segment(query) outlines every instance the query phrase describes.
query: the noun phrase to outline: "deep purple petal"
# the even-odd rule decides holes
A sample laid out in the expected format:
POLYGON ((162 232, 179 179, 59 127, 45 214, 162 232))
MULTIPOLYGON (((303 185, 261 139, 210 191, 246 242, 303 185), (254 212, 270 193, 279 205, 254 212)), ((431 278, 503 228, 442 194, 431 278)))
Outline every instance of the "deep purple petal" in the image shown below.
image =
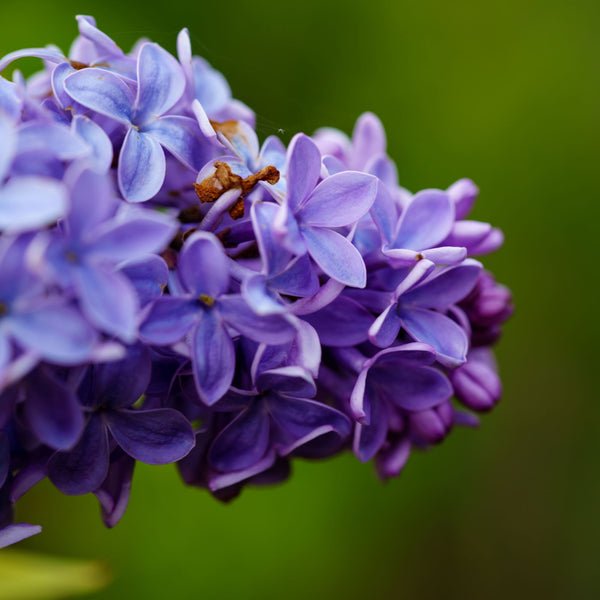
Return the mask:
POLYGON ((9 472, 10 468, 10 444, 8 438, 4 432, 0 430, 0 489, 2 488, 5 482, 9 472))
POLYGON ((130 124, 134 99, 133 94, 121 78, 109 71, 97 68, 87 68, 78 71, 64 79, 64 87, 68 94, 77 102, 88 108, 125 124, 130 124))
POLYGON ((236 471, 249 468, 258 462, 265 454, 268 447, 269 439, 270 420, 264 401, 252 402, 248 408, 240 413, 228 426, 223 429, 215 439, 209 451, 208 458, 213 467, 223 472, 236 471))
POLYGON ((104 405, 114 409, 131 406, 140 398, 145 391, 150 381, 151 371, 151 365, 150 354, 147 348, 140 343, 128 347, 125 357, 120 360, 107 362, 95 367, 93 381, 94 402, 96 406, 104 405))
POLYGON ((185 87, 185 79, 180 65, 172 55, 155 43, 146 43, 142 47, 138 56, 137 72, 138 88, 134 120, 140 126, 145 124, 152 119, 159 117, 171 108, 183 94, 185 87))
POLYGON ((99 415, 93 414, 90 419, 77 445, 71 450, 67 452, 56 452, 48 462, 48 475, 53 484, 61 491, 68 495, 77 495, 92 492, 102 484, 108 471, 109 453, 108 437, 106 429, 99 415))
POLYGON ((376 457, 376 467, 378 475, 381 479, 385 480, 391 477, 397 477, 401 472, 410 457, 411 443, 407 437, 402 437, 401 439, 392 441, 390 444, 380 451, 376 457))
POLYGON ((129 410, 109 411, 105 412, 105 418, 112 435, 124 451, 137 460, 153 465, 168 464, 179 460, 188 454, 193 447, 195 442, 193 430, 186 418, 178 411, 168 408, 159 408, 150 410, 135 411, 129 410))
POLYGON ((319 184, 297 212, 297 218, 301 222, 314 227, 339 227, 355 223, 369 211, 375 199, 377 192, 377 178, 367 174, 347 171, 329 177, 319 184))
POLYGON ((106 527, 112 528, 118 523, 124 514, 128 504, 131 488, 133 472, 135 465, 135 460, 125 453, 119 451, 120 455, 117 459, 111 458, 111 463, 107 477, 100 487, 94 493, 100 502, 101 508, 102 520, 106 527))
POLYGON ((299 366, 287 366, 263 371, 258 376, 256 382, 256 387, 260 394, 270 390, 283 394, 304 398, 312 398, 316 393, 316 387, 314 381, 308 372, 303 368, 299 366))
POLYGON ((305 319, 317 330, 321 343, 326 346, 342 347, 353 346, 366 341, 368 337, 369 328, 373 325, 374 319, 370 312, 357 302, 344 296, 340 296, 331 303, 319 311, 306 316, 305 319))
POLYGON ((385 442, 388 429, 388 412, 384 402, 375 397, 373 397, 370 403, 370 425, 356 424, 354 433, 353 448, 354 453, 361 462, 367 462, 375 455, 385 442))
POLYGON ((366 268, 360 252, 343 236, 333 230, 321 228, 303 227, 302 233, 311 257, 324 272, 332 278, 351 287, 363 288, 366 284, 366 268))
POLYGON ((368 331, 368 339, 375 345, 382 348, 386 348, 392 344, 396 339, 400 330, 401 326, 400 318, 398 317, 395 302, 379 315, 368 331))
POLYGON ((158 299, 152 306, 149 313, 140 328, 140 334, 143 340, 151 344, 164 345, 174 343, 182 339, 201 315, 201 311, 194 301, 187 298, 180 298, 169 296, 165 296, 158 299))
POLYGON ((296 212, 315 187, 319 179, 321 164, 321 155, 315 143, 307 136, 300 133, 295 136, 290 143, 287 154, 287 170, 286 174, 287 186, 287 201, 292 211, 296 212))
POLYGON ((288 342, 296 335, 296 328, 291 317, 285 315, 273 314, 259 315, 254 312, 240 295, 221 296, 219 303, 219 309, 224 321, 243 335, 255 341, 276 344, 288 342))
POLYGON ((340 437, 340 442, 351 434, 351 425, 349 419, 340 411, 319 402, 303 398, 289 397, 277 395, 270 395, 268 401, 269 412, 279 427, 279 452, 283 455, 288 454, 303 445, 321 436, 332 433, 340 437))
POLYGON ((178 272, 183 284, 187 290, 196 296, 205 295, 211 298, 215 299, 227 291, 230 279, 229 272, 229 265, 222 245, 213 234, 205 232, 196 232, 187 239, 179 257, 178 272))
POLYGON ((193 373, 198 393, 203 402, 210 406, 219 400, 225 393, 231 384, 235 368, 235 355, 233 343, 223 323, 213 311, 207 311, 192 333, 192 361, 193 373))
POLYGON ((125 199, 131 202, 143 202, 153 197, 160 189, 164 180, 166 169, 166 162, 163 149, 158 141, 149 134, 145 134, 130 127, 120 152, 118 167, 118 179, 119 187, 125 199))
POLYGON ((291 260, 283 271, 276 275, 269 277, 268 284, 270 288, 277 291, 282 294, 291 296, 306 297, 316 294, 319 289, 319 281, 308 255, 304 254, 291 260))
POLYGON ((413 307, 409 308, 401 308, 400 315, 402 326, 412 338, 430 345, 435 349, 439 361, 446 366, 453 367, 459 366, 465 361, 468 348, 468 339, 463 329, 452 320, 443 314, 426 309, 413 307))
POLYGON ((402 215, 398 233, 393 247, 415 250, 422 250, 436 246, 447 237, 454 222, 455 213, 454 206, 446 193, 438 190, 425 190, 416 194, 402 215))
POLYGON ((410 365, 396 365, 391 364, 383 366, 378 365, 370 370, 373 385, 377 387, 378 391, 395 404, 405 410, 414 411, 425 410, 440 404, 452 395, 452 388, 449 381, 441 372, 434 368, 425 366, 418 367, 410 365))
POLYGON ((83 412, 75 394, 69 387, 51 375, 49 371, 38 369, 27 378, 27 393, 24 407, 27 421, 41 442, 57 450, 67 450, 74 446, 81 434, 84 426, 83 412))

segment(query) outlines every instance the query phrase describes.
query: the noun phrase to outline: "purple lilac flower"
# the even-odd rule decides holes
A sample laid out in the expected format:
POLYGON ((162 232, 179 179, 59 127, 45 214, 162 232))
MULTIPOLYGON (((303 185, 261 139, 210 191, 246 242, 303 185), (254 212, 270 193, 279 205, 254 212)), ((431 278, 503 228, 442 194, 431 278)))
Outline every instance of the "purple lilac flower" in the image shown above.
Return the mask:
POLYGON ((122 78, 105 70, 94 68, 84 69, 69 76, 64 83, 65 89, 70 96, 82 105, 123 124, 128 128, 119 157, 118 179, 120 189, 125 199, 135 202, 147 201, 158 192, 164 180, 166 167, 163 146, 192 170, 195 166, 195 156, 199 143, 195 121, 187 117, 165 114, 182 96, 185 86, 185 81, 180 67, 173 57, 157 45, 149 43, 140 48, 137 64, 137 93, 135 97, 122 78))
POLYGON ((467 219, 479 192, 472 180, 461 178, 445 191, 429 189, 412 194, 400 186, 396 166, 387 154, 385 128, 373 113, 360 116, 351 138, 331 128, 294 136, 287 147, 274 135, 259 143, 253 111, 232 97, 228 82, 201 57, 193 56, 187 28, 177 38, 178 60, 154 42, 142 40, 126 53, 86 15, 77 16, 79 34, 67 54, 54 46, 17 50, 0 59, 0 71, 22 57, 41 58, 44 68, 26 80, 17 70, 10 81, 0 76, 0 496, 0 548, 40 532, 40 526, 14 522, 14 503, 46 476, 66 495, 95 494, 105 526, 114 527, 127 509, 136 461, 157 464, 176 462, 184 483, 206 488, 219 500, 230 501, 246 486, 271 484, 288 479, 295 459, 318 460, 350 449, 361 462, 372 461, 381 479, 398 476, 414 450, 441 443, 456 425, 477 426, 477 415, 496 406, 502 389, 491 347, 513 309, 511 294, 472 258, 499 249, 504 235, 490 224, 467 219))

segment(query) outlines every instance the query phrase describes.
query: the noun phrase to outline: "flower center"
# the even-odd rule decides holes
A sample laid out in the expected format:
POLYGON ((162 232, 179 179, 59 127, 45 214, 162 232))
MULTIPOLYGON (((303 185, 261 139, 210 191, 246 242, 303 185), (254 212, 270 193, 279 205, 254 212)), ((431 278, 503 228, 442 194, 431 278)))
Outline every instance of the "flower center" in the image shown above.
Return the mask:
POLYGON ((0 302, 0 318, 8 313, 8 307, 4 302, 0 302))
POLYGON ((206 306, 210 308, 214 306, 215 302, 215 299, 210 296, 206 294, 202 294, 198 297, 198 301, 206 306))

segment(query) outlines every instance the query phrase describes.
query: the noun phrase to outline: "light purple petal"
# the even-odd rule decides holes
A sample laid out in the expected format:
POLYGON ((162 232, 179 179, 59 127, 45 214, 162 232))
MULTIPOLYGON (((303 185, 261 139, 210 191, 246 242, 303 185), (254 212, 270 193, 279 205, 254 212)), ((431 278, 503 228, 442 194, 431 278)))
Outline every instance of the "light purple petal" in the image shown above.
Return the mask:
POLYGON ((462 264, 445 269, 438 274, 403 294, 402 299, 403 305, 411 305, 444 310, 449 306, 463 300, 472 290, 482 269, 481 263, 472 259, 467 259, 462 264))
POLYGON ((73 307, 52 303, 17 315, 12 315, 8 324, 10 332, 23 346, 36 352, 50 362, 63 365, 75 364, 85 361, 89 357, 97 338, 96 332, 80 314, 73 307))
POLYGON ((198 394, 204 403, 210 406, 217 402, 225 393, 231 384, 235 368, 235 353, 233 343, 224 325, 213 311, 206 311, 200 322, 195 328, 192 334, 192 368, 198 394))
POLYGON ((372 113, 368 112, 360 116, 356 123, 352 137, 352 160, 350 166, 353 169, 364 169, 369 159, 376 155, 385 154, 386 148, 386 141, 385 132, 381 123, 378 117, 372 113))
POLYGON ((344 237, 333 230, 321 228, 303 227, 301 231, 311 257, 324 272, 332 278, 351 287, 363 288, 366 284, 366 267, 358 250, 344 237))
POLYGON ((125 452, 134 458, 148 464, 158 465, 171 463, 181 459, 188 454, 195 444, 195 440, 192 427, 185 417, 179 412, 170 408, 158 408, 158 409, 135 411, 131 410, 115 411, 107 411, 104 416, 111 433, 117 442, 125 452))
POLYGON ((217 298, 228 290, 230 280, 228 260, 221 244, 213 234, 205 232, 196 232, 187 239, 179 257, 178 268, 178 273, 186 290, 197 296, 206 295, 213 299, 217 298))
POLYGON ((376 197, 371 210, 372 218, 383 238, 387 243, 391 243, 398 219, 398 215, 397 210, 392 198, 385 185, 379 183, 376 197))
POLYGON ((463 329, 451 319, 443 314, 426 309, 412 307, 410 308, 401 308, 400 315, 402 326, 412 338, 430 345, 435 349, 439 361, 446 366, 453 367, 459 366, 465 362, 468 348, 468 339, 463 329))
POLYGON ((162 252, 167 246, 177 231, 176 221, 160 213, 147 212, 124 222, 113 221, 95 232, 97 236, 93 245, 86 256, 117 263, 127 260, 134 260, 142 258, 149 254, 162 252))
POLYGON ((264 275, 259 274, 246 278, 242 283, 241 291, 244 299, 255 313, 259 315, 278 314, 286 312, 287 308, 281 301, 277 294, 270 290, 267 286, 267 282, 264 275))
POLYGON ((447 193, 437 190, 425 190, 416 194, 402 215, 397 236, 393 245, 397 248, 404 248, 414 250, 422 250, 436 246, 446 238, 450 232, 455 218, 454 206, 447 193))
POLYGON ((464 178, 456 182, 447 189, 447 192, 451 200, 455 206, 456 215, 456 219, 464 219, 471 210, 477 198, 479 191, 476 185, 470 179, 464 178))
POLYGON ((22 523, 9 525, 0 530, 0 549, 19 542, 27 538, 40 533, 42 530, 41 526, 22 523))
POLYGON ((219 310, 224 321, 243 335, 255 341, 276 344, 288 342, 297 334, 292 318, 285 315, 274 314, 258 315, 251 309, 241 295, 221 296, 219 303, 219 310))
POLYGON ((274 203, 257 201, 252 204, 251 211, 251 215, 253 228, 259 248, 260 253, 267 275, 276 274, 282 271, 288 263, 290 258, 290 253, 279 245, 273 234, 272 227, 280 207, 274 203))
POLYGON ((46 151, 60 160, 66 161, 82 157, 89 153, 89 149, 86 143, 66 125, 55 123, 43 123, 36 121, 21 126, 18 131, 18 153, 46 151))
POLYGON ((228 426, 223 429, 215 439, 210 449, 208 458, 211 465, 222 472, 236 471, 249 468, 260 460, 264 455, 268 447, 269 439, 270 419, 264 402, 258 401, 252 403, 248 408, 240 413, 228 426))
POLYGON ((164 260, 160 257, 156 255, 150 255, 132 261, 128 261, 120 267, 120 271, 131 281, 138 295, 139 300, 142 307, 162 296, 164 286, 168 283, 168 268, 164 260))
POLYGON ((205 154, 199 135, 200 131, 196 120, 182 116, 165 116, 149 122, 144 128, 144 132, 153 136, 165 148, 180 161, 189 168, 197 171, 203 166, 202 161, 205 154))
POLYGON ((16 129, 12 121, 0 110, 0 139, 2 139, 2 144, 0 144, 0 184, 1 184, 11 165, 17 145, 17 136, 16 129))
POLYGON ((104 69, 94 68, 87 68, 78 71, 67 77, 64 81, 65 90, 75 101, 88 108, 125 124, 130 124, 134 99, 132 92, 123 80, 111 72, 104 69))
POLYGON ((316 227, 338 227, 353 224, 366 214, 373 204, 377 191, 377 179, 371 175, 346 171, 329 177, 319 184, 297 212, 297 217, 300 222, 316 227))
POLYGON ((142 339, 150 344, 163 345, 171 344, 181 340, 200 317, 201 311, 194 301, 187 298, 180 298, 169 296, 165 296, 158 299, 152 306, 149 313, 140 328, 140 334, 142 339))
POLYGON ((73 131, 85 140, 90 150, 90 155, 87 161, 92 169, 100 173, 106 173, 112 164, 113 156, 113 150, 111 140, 106 133, 100 126, 90 119, 82 115, 76 115, 73 119, 72 123, 73 131))
POLYGON ((159 142, 150 135, 130 128, 126 136, 120 153, 118 167, 118 177, 119 187, 125 199, 131 202, 142 202, 148 200, 158 193, 163 183, 166 170, 166 162, 163 150, 159 142))
POLYGON ((287 170, 286 174, 287 186, 287 202, 294 213, 314 189, 319 179, 321 164, 321 155, 315 143, 307 136, 300 133, 293 138, 288 148, 287 157, 287 170))
POLYGON ((15 233, 31 230, 50 224, 65 214, 68 204, 68 196, 66 188, 62 183, 49 178, 33 176, 12 178, 5 186, 0 189, 0 230, 15 233))
POLYGON ((109 447, 107 431, 99 415, 93 413, 77 445, 71 451, 55 453, 48 462, 48 475, 53 484, 62 492, 68 495, 78 495, 92 492, 102 484, 108 472, 109 456, 109 447))
POLYGON ((431 261, 439 265, 452 265, 457 264, 467 257, 467 249, 463 247, 445 246, 424 250, 420 253, 422 257, 431 261))
POLYGON ((50 48, 29 48, 12 52, 4 56, 0 60, 0 73, 13 62, 21 58, 30 57, 38 58, 50 63, 57 64, 67 60, 62 53, 57 50, 50 48))
POLYGON ((155 43, 147 43, 142 46, 138 58, 137 70, 138 90, 136 100, 136 109, 134 117, 136 124, 143 126, 149 121, 162 115, 172 107, 181 97, 185 88, 185 78, 180 65, 172 55, 155 43))
POLYGON ((82 310, 90 321, 105 332, 116 336, 128 343, 134 342, 137 335, 137 314, 139 310, 139 305, 136 293, 131 284, 124 275, 108 268, 83 266, 73 271, 75 285, 81 304, 82 310))
POLYGON ((84 238, 87 234, 104 221, 110 218, 115 212, 117 205, 117 201, 114 196, 110 177, 85 169, 78 174, 76 179, 70 184, 71 190, 71 208, 66 219, 70 235, 76 239, 84 238))
POLYGON ((97 28, 93 17, 82 15, 77 15, 76 19, 78 23, 78 28, 81 36, 92 42, 96 50, 100 54, 105 54, 109 56, 119 56, 123 54, 122 50, 119 47, 110 37, 97 28))

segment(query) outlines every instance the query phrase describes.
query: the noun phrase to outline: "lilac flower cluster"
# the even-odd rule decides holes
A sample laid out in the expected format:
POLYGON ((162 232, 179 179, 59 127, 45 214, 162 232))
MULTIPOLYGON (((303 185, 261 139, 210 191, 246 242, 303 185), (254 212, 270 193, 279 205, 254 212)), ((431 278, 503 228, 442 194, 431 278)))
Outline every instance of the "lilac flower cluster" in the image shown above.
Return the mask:
POLYGON ((285 480, 293 457, 320 458, 350 449, 361 462, 373 460, 382 479, 399 475, 412 449, 440 443, 455 425, 476 425, 475 413, 491 410, 502 392, 490 349, 512 309, 510 295, 474 258, 499 248, 503 234, 488 224, 466 219, 478 193, 473 182, 462 179, 446 190, 425 190, 413 195, 399 186, 394 163, 387 157, 384 129, 372 113, 359 118, 351 139, 333 128, 294 136, 287 148, 276 136, 258 144, 252 111, 233 98, 224 77, 192 53, 188 31, 179 33, 176 58, 155 43, 140 41, 128 55, 87 16, 78 16, 79 35, 67 56, 54 47, 19 50, 0 59, 0 71, 22 56, 43 59, 44 69, 26 81, 16 70, 11 81, 0 78, 0 547, 38 532, 40 527, 13 523, 13 503, 46 476, 65 495, 95 494, 106 526, 114 526, 125 512, 136 460, 155 465, 176 462, 185 483, 207 488, 221 501, 235 497, 245 484, 285 480))

